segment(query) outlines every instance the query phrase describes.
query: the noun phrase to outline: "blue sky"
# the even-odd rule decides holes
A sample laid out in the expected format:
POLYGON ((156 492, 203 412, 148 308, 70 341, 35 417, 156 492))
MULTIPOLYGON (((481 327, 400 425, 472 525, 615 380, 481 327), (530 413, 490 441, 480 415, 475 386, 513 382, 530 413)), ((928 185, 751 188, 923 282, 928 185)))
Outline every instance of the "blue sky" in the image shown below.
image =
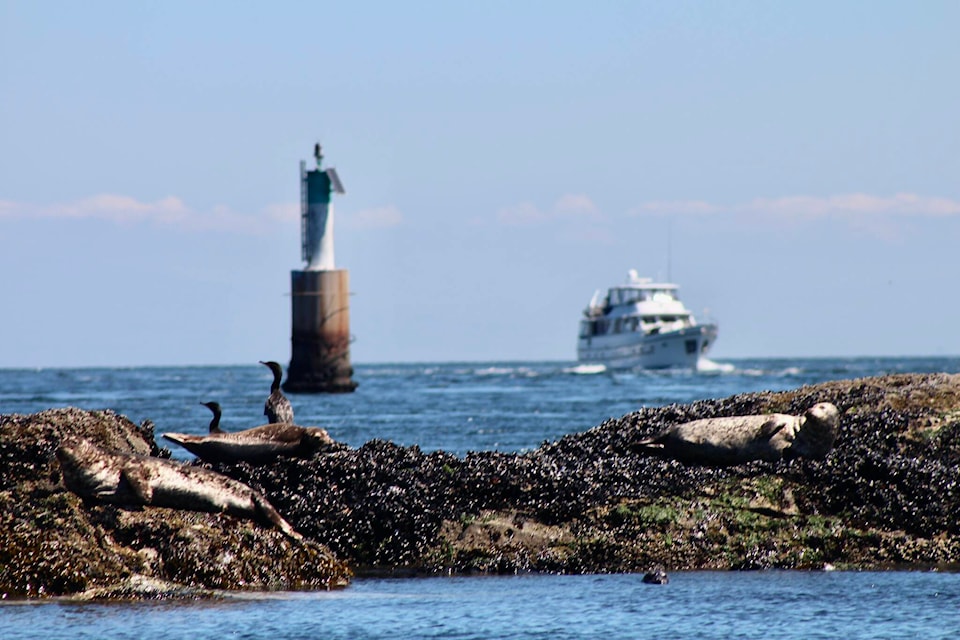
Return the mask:
POLYGON ((289 360, 289 271, 299 268, 298 166, 319 139, 348 192, 336 199, 336 262, 350 271, 353 362, 573 359, 578 318, 595 290, 622 281, 628 269, 677 281, 688 307, 721 323, 713 359, 760 356, 957 355, 960 351, 957 245, 960 241, 960 5, 955 2, 399 2, 0 2, 0 367, 256 363, 259 359, 289 360))

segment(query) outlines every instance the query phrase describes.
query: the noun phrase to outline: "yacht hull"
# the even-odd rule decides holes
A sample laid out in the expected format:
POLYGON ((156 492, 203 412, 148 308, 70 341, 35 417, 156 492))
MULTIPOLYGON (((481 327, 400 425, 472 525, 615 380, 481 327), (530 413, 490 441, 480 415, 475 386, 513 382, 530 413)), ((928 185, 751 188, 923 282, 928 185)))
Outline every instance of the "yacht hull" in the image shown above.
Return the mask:
POLYGON ((651 334, 644 334, 635 332, 579 338, 577 353, 579 363, 604 364, 609 369, 653 369, 686 368, 695 369, 700 358, 704 357, 716 339, 718 331, 717 324, 699 324, 673 331, 651 334))

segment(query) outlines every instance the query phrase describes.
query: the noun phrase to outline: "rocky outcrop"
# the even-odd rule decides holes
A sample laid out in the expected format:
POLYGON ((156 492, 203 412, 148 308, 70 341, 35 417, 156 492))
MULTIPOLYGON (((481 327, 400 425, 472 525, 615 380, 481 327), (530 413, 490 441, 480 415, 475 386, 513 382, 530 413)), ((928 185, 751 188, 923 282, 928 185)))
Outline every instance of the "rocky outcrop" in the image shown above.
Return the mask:
POLYGON ((84 502, 63 488, 54 452, 62 437, 79 434, 114 450, 159 454, 150 425, 137 426, 117 414, 69 409, 0 418, 0 594, 15 597, 84 593, 88 597, 202 597, 234 589, 318 589, 344 584, 350 574, 341 559, 358 572, 451 573, 538 571, 561 572, 610 572, 689 569, 953 567, 960 565, 960 375, 911 374, 827 383, 779 393, 756 393, 637 411, 521 455, 482 451, 461 457, 374 440, 356 449, 340 446, 308 458, 281 459, 262 465, 243 463, 204 465, 258 489, 295 529, 314 542, 300 544, 256 523, 227 516, 146 507, 135 509, 84 502), (730 467, 703 467, 640 454, 641 442, 673 425, 703 418, 770 413, 798 414, 818 402, 832 402, 840 411, 840 431, 834 448, 823 460, 757 461, 730 467))
POLYGON ((290 460, 273 466, 221 465, 216 468, 267 493, 298 531, 323 542, 358 571, 495 572, 534 571, 575 572, 645 571, 655 565, 676 569, 820 568, 828 564, 845 569, 960 564, 960 376, 916 374, 833 382, 776 393, 753 393, 683 405, 644 409, 521 455, 491 452, 472 453, 463 458, 378 441, 305 460, 290 460), (825 460, 800 459, 787 462, 754 462, 726 468, 709 468, 639 455, 640 442, 670 426, 696 419, 766 413, 799 414, 818 402, 832 402, 840 411, 840 435, 825 460))
POLYGON ((113 412, 58 409, 31 415, 7 415, 0 417, 0 597, 9 598, 73 595, 91 598, 206 597, 235 590, 324 589, 347 584, 350 570, 322 545, 292 541, 278 530, 231 516, 161 508, 117 506, 84 501, 64 487, 55 453, 61 442, 67 437, 83 437, 115 452, 159 455, 149 423, 138 426, 113 412))

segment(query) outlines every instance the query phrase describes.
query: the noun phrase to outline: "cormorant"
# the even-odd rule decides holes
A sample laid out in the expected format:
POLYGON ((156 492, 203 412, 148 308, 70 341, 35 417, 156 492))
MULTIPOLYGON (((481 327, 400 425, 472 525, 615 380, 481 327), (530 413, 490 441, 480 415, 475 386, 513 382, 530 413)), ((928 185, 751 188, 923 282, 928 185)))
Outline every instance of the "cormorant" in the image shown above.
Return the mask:
POLYGON ((264 407, 264 414, 267 418, 269 423, 286 423, 293 424, 294 420, 294 416, 292 407, 290 403, 280 390, 280 385, 283 373, 281 366, 277 362, 271 361, 260 361, 260 363, 268 367, 272 372, 274 377, 270 395, 266 401, 264 407))
POLYGON ((201 405, 208 407, 212 411, 214 416, 209 425, 209 433, 214 434, 219 434, 226 433, 220 428, 219 424, 221 417, 221 408, 218 402, 205 402, 201 405))

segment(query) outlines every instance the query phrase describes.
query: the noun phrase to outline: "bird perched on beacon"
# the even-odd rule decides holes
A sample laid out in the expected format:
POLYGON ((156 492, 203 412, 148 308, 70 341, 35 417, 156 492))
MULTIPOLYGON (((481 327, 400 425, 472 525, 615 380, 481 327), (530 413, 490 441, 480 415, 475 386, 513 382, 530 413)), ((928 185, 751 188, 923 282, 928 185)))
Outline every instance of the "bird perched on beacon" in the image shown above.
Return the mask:
POLYGON ((205 402, 201 405, 208 407, 213 413, 213 418, 209 425, 209 434, 221 434, 226 433, 220 427, 219 425, 221 417, 221 408, 218 402, 205 402))
POLYGON ((272 372, 274 378, 271 387, 271 392, 264 406, 264 414, 267 418, 269 423, 279 423, 292 424, 294 421, 294 415, 292 407, 288 399, 285 397, 280 389, 280 385, 283 373, 281 366, 277 362, 271 361, 260 361, 260 363, 268 367, 272 372))

